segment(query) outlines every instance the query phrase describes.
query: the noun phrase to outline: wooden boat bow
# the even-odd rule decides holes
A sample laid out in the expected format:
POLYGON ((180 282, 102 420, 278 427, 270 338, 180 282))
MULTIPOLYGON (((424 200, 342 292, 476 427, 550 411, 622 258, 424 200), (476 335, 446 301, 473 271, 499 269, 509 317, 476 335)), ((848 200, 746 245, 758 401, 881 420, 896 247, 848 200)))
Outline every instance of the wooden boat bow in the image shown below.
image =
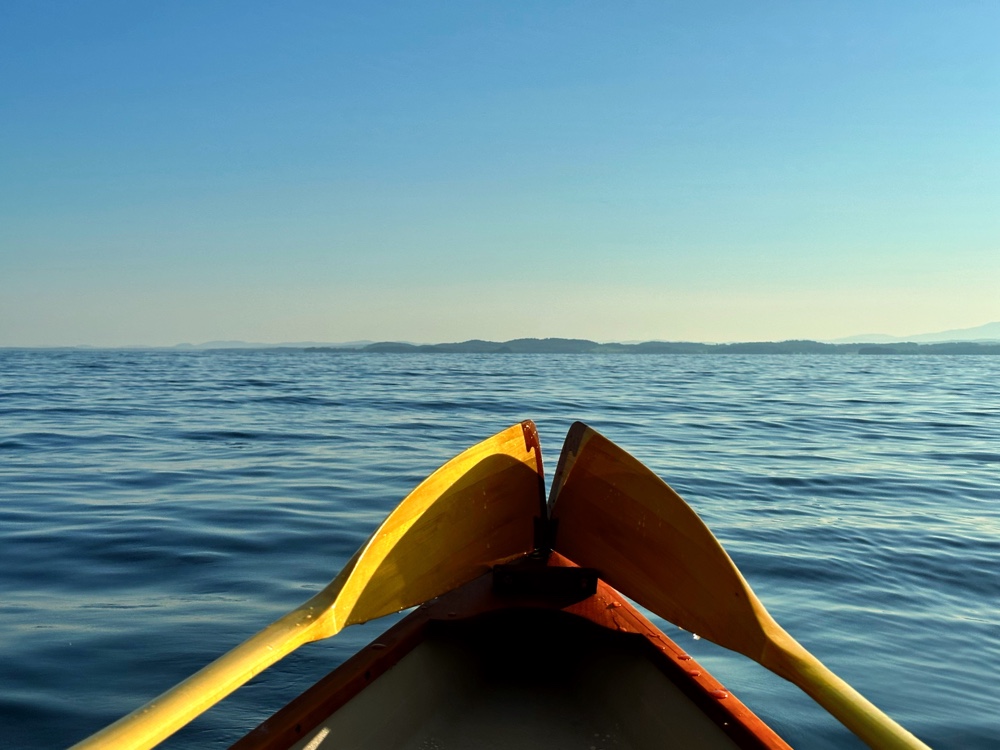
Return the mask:
MULTIPOLYGON (((570 428, 546 504, 541 452, 534 424, 526 420, 461 453, 428 477, 395 509, 327 587, 299 607, 166 693, 74 747, 79 748, 151 748, 273 663, 305 643, 329 637, 345 627, 421 604, 423 608, 388 633, 403 647, 429 624, 467 611, 494 615, 500 610, 548 609, 582 617, 605 628, 642 634, 650 643, 658 637, 674 669, 688 658, 621 598, 616 589, 674 624, 745 655, 799 686, 873 748, 912 749, 927 747, 826 668, 774 621, 706 525, 670 487, 632 456, 581 422, 570 428)), ((696 670, 691 696, 705 715, 715 715, 728 692, 701 670, 696 670)), ((767 728, 748 732, 765 744, 739 746, 788 747, 767 728)), ((733 699, 737 711, 721 721, 755 727, 744 706, 733 699)), ((374 660, 363 673, 366 680, 387 661, 374 660)))

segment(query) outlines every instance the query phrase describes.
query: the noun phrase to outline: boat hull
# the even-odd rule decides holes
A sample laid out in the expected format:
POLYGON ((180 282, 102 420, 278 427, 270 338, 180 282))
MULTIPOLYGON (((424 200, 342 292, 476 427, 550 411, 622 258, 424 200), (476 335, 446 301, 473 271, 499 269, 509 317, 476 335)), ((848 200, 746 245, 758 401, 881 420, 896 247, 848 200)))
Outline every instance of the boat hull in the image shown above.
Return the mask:
POLYGON ((601 748, 788 748, 787 744, 681 649, 591 571, 577 567, 554 552, 545 560, 540 555, 501 568, 422 606, 233 746, 238 750, 348 748, 601 748))

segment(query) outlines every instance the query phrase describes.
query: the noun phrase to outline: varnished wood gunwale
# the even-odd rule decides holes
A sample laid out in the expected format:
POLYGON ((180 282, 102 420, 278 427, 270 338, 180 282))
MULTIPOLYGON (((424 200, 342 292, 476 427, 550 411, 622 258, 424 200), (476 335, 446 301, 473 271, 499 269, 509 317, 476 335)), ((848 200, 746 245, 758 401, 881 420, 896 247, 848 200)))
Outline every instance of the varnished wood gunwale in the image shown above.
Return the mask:
MULTIPOLYGON (((494 589, 491 575, 485 575, 417 609, 232 746, 232 750, 274 750, 288 748, 309 735, 323 721, 355 697, 433 634, 456 634, 489 618, 512 612, 535 612, 541 615, 585 621, 620 639, 628 639, 630 647, 639 651, 739 747, 776 750, 790 747, 770 728, 679 647, 603 581, 598 581, 596 593, 586 597, 543 598, 538 596, 500 595, 494 589)), ((575 567, 574 563, 556 552, 546 558, 537 554, 523 559, 527 566, 575 567)))

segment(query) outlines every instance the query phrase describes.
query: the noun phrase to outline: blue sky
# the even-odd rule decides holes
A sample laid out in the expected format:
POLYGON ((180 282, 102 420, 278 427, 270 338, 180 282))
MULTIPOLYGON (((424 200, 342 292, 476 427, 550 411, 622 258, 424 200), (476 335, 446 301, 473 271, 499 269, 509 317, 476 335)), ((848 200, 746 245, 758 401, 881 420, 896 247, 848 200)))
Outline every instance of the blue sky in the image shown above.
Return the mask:
POLYGON ((13 2, 0 5, 0 345, 168 344, 224 339, 294 341, 506 339, 523 336, 720 341, 836 337, 872 332, 904 334, 973 326, 1000 318, 1000 4, 995 2, 677 3, 13 2))

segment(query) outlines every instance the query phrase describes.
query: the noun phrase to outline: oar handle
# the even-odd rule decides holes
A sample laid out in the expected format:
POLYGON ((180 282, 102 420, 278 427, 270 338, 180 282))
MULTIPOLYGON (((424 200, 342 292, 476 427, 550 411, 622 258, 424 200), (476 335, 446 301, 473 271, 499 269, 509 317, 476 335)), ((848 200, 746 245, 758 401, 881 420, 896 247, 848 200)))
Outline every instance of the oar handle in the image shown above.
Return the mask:
POLYGON ((761 663, 776 673, 794 683, 874 750, 931 750, 928 746, 893 720, 827 667, 786 633, 782 632, 785 637, 771 643, 776 647, 766 651, 761 663))

